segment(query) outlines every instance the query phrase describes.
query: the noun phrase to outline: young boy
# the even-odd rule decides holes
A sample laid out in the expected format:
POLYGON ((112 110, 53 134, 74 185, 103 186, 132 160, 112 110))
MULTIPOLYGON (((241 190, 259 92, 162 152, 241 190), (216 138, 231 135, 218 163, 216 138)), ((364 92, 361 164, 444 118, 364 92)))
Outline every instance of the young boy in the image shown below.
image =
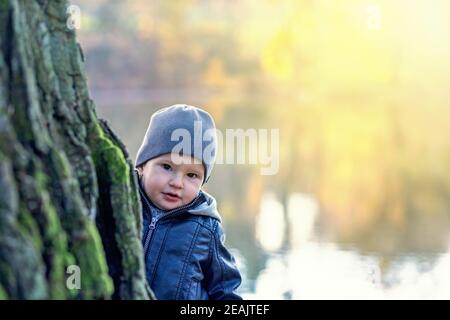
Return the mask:
POLYGON ((224 235, 219 214, 216 207, 216 199, 200 189, 210 176, 217 147, 214 131, 213 139, 202 139, 215 129, 214 121, 208 113, 196 107, 185 105, 175 105, 160 110, 153 115, 142 144, 137 154, 135 166, 137 170, 144 217, 143 241, 147 280, 157 299, 204 300, 242 299, 235 291, 242 281, 233 257, 224 246, 224 235), (180 152, 177 132, 189 133, 183 138, 191 138, 180 152), (202 156, 209 150, 210 157, 202 156))

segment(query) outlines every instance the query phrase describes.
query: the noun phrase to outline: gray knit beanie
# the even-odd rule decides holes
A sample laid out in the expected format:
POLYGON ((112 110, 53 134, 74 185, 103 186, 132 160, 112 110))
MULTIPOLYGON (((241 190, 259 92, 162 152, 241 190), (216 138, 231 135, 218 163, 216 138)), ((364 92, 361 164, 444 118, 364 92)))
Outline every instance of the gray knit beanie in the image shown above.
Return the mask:
POLYGON ((171 106, 161 109, 152 115, 149 125, 142 143, 136 156, 135 168, 152 159, 161 155, 174 152, 179 154, 192 156, 202 161, 205 169, 205 173, 203 183, 207 182, 210 176, 216 156, 217 142, 214 120, 207 112, 199 108, 193 106, 181 104, 171 106))

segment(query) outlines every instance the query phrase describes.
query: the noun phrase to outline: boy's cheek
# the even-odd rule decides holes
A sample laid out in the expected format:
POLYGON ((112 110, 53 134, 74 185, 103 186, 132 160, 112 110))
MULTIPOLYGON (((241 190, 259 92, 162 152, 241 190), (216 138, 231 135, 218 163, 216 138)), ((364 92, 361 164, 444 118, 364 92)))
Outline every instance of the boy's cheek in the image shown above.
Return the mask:
POLYGON ((192 190, 199 191, 202 185, 201 181, 199 179, 193 180, 186 179, 188 180, 185 183, 185 185, 189 185, 189 186, 192 190))
POLYGON ((144 181, 143 185, 145 193, 146 193, 149 198, 151 195, 151 191, 156 189, 156 187, 153 179, 149 179, 145 181, 144 181))

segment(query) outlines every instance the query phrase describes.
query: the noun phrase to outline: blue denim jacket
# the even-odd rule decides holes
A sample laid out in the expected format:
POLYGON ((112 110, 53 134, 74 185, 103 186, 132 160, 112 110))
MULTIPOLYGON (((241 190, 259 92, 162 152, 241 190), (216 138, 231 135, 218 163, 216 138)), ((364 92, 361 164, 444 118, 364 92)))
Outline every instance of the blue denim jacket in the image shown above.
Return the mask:
POLYGON ((232 300, 241 298, 235 291, 241 282, 241 276, 236 266, 234 258, 224 246, 224 234, 221 225, 221 220, 216 208, 216 200, 206 192, 200 191, 199 196, 188 205, 168 211, 159 211, 163 215, 158 217, 158 212, 145 193, 139 182, 140 193, 143 209, 143 242, 147 280, 157 299, 182 300, 232 300))

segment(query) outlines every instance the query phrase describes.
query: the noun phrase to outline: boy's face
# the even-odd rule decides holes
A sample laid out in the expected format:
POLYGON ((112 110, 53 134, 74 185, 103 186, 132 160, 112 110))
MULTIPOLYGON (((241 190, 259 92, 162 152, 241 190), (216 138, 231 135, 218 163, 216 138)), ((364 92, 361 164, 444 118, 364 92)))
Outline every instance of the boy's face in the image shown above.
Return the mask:
POLYGON ((165 210, 171 210, 190 203, 198 194, 203 181, 204 173, 204 169, 203 164, 199 161, 194 162, 194 158, 184 155, 182 156, 175 153, 169 153, 147 161, 143 167, 139 167, 138 171, 141 176, 143 186, 147 195, 154 204, 159 208, 165 210))

